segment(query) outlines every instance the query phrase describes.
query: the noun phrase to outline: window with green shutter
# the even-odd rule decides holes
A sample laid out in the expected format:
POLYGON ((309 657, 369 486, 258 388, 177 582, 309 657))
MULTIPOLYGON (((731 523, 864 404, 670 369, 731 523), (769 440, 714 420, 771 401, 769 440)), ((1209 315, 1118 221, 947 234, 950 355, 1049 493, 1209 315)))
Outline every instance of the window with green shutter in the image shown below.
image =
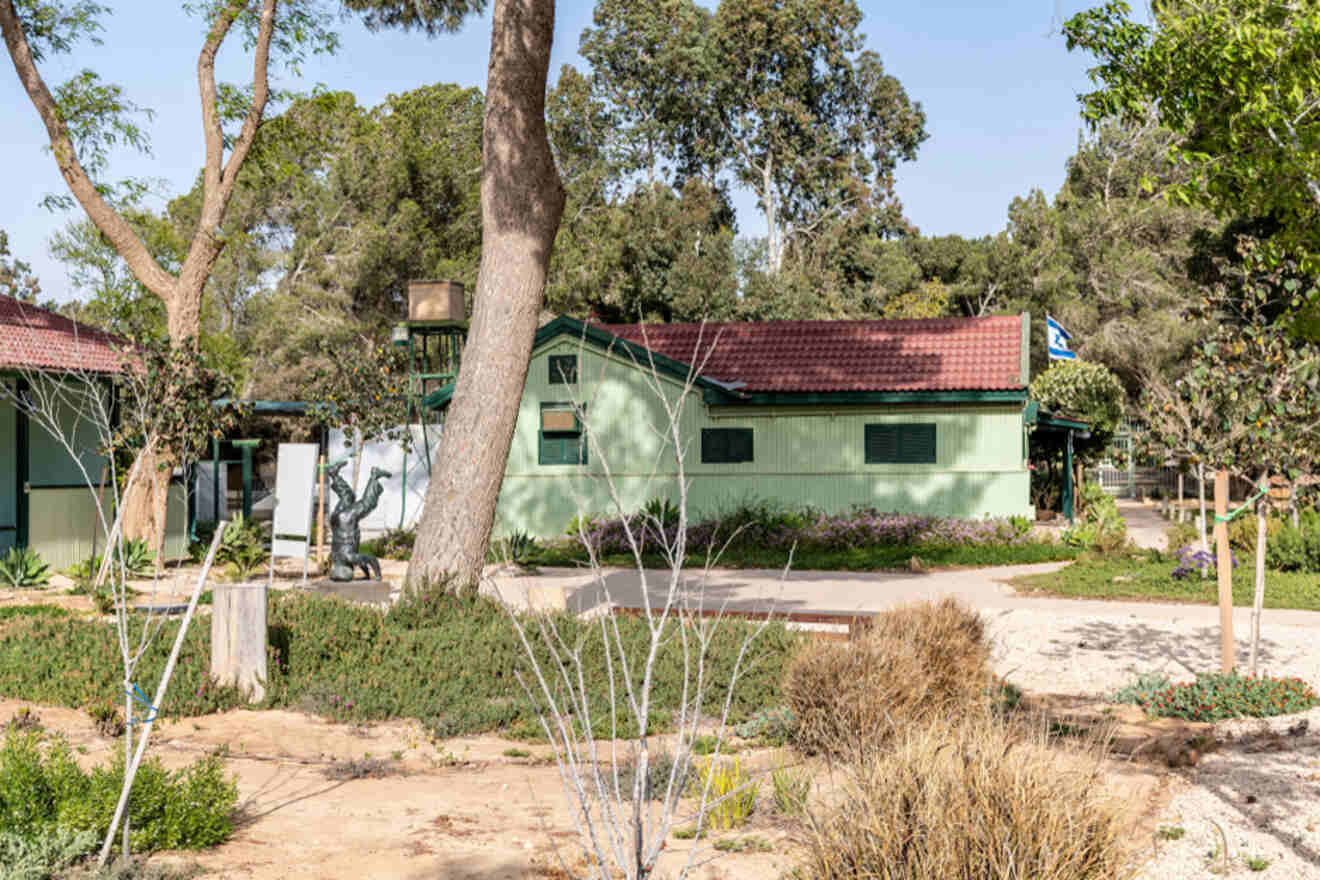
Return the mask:
POLYGON ((541 403, 541 417, 538 435, 538 464, 543 465, 579 465, 587 463, 587 439, 583 430, 579 412, 571 403, 561 402, 541 403))
POLYGON ((753 449, 753 428, 710 428, 701 430, 701 462, 706 463, 733 463, 750 462, 754 460, 753 449))
POLYGON ((905 424, 869 424, 865 426, 865 462, 869 464, 894 463, 935 463, 937 459, 936 448, 936 424, 909 423, 905 424))
POLYGON ((549 371, 549 384, 575 384, 577 380, 577 355, 550 355, 548 359, 549 371))

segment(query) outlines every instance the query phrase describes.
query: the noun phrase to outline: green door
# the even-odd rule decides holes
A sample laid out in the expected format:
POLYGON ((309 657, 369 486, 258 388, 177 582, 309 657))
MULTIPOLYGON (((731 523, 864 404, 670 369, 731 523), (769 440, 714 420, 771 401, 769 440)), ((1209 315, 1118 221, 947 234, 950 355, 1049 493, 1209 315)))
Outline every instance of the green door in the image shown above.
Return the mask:
POLYGON ((0 398, 0 552, 5 552, 19 542, 19 495, 20 485, 18 472, 20 456, 19 431, 17 413, 11 401, 0 398))

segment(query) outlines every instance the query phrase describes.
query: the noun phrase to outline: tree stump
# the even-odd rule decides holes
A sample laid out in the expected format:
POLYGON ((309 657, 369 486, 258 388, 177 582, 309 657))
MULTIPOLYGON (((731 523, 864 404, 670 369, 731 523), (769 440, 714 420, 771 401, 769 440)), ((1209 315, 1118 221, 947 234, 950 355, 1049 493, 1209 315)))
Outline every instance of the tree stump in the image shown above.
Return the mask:
POLYGON ((213 586, 211 674, 222 684, 237 686, 253 702, 264 700, 267 675, 267 585, 263 583, 219 584, 213 586))

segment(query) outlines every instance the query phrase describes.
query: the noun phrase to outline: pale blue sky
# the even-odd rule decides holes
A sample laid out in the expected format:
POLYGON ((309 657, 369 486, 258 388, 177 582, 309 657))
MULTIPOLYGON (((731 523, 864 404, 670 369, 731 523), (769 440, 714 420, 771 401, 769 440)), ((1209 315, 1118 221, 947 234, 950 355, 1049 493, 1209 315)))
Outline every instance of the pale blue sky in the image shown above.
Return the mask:
MULTIPOLYGON (((1011 0, 1001 3, 942 0, 894 4, 861 0, 867 44, 926 111, 930 136, 915 161, 898 167, 898 190, 906 212, 925 234, 988 235, 1004 228, 1009 201, 1039 186, 1051 197, 1061 184, 1067 158, 1074 152, 1081 126, 1075 94, 1087 89, 1087 56, 1067 53, 1058 27, 1067 16, 1092 4, 1079 0, 1011 0)), ((125 87, 128 98, 157 112, 150 124, 153 156, 122 155, 112 164, 110 177, 147 176, 163 179, 171 195, 189 187, 201 163, 202 147, 195 68, 202 27, 169 2, 121 2, 107 22, 103 45, 80 48, 75 55, 49 59, 42 71, 52 85, 87 66, 125 87)), ((306 63, 299 81, 284 78, 279 85, 306 90, 318 83, 355 92, 361 105, 374 106, 386 96, 438 81, 485 87, 490 14, 468 22, 460 33, 434 39, 398 32, 370 33, 354 20, 343 22, 341 51, 306 63)), ((43 149, 45 132, 5 56, 0 71, 0 98, 5 133, 0 143, 0 229, 7 230, 14 255, 31 263, 41 278, 44 295, 63 300, 70 295, 64 268, 48 254, 48 237, 73 215, 54 215, 39 206, 43 194, 66 191, 50 155, 43 149)), ((566 63, 578 63, 578 37, 591 20, 591 0, 560 0, 551 77, 566 63)), ((736 197, 741 235, 759 235, 765 231, 752 199, 744 193, 736 197)), ((251 73, 236 46, 221 58, 220 78, 247 82, 251 73)))

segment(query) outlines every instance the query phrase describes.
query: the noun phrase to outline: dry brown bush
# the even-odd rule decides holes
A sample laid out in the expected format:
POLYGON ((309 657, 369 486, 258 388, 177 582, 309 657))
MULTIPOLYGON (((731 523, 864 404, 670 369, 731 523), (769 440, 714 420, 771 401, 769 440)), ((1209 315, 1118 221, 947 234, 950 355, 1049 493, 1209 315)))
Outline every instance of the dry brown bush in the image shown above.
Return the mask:
POLYGON ((986 713, 949 724, 920 724, 902 730, 888 747, 852 769, 841 800, 826 819, 814 821, 806 839, 806 858, 797 876, 803 880, 949 880, 1107 880, 1132 876, 1130 852, 1124 839, 1125 807, 1104 791, 1101 773, 1106 743, 1099 739, 1067 743, 1050 742, 1047 724, 1025 725, 986 713))
POLYGON ((988 703, 990 647, 985 636, 984 623, 975 611, 953 598, 899 607, 876 616, 859 638, 848 644, 818 642, 802 650, 787 675, 786 694, 798 726, 796 744, 805 751, 858 760, 891 740, 898 730, 939 718, 953 718, 969 712, 980 714, 988 703))

